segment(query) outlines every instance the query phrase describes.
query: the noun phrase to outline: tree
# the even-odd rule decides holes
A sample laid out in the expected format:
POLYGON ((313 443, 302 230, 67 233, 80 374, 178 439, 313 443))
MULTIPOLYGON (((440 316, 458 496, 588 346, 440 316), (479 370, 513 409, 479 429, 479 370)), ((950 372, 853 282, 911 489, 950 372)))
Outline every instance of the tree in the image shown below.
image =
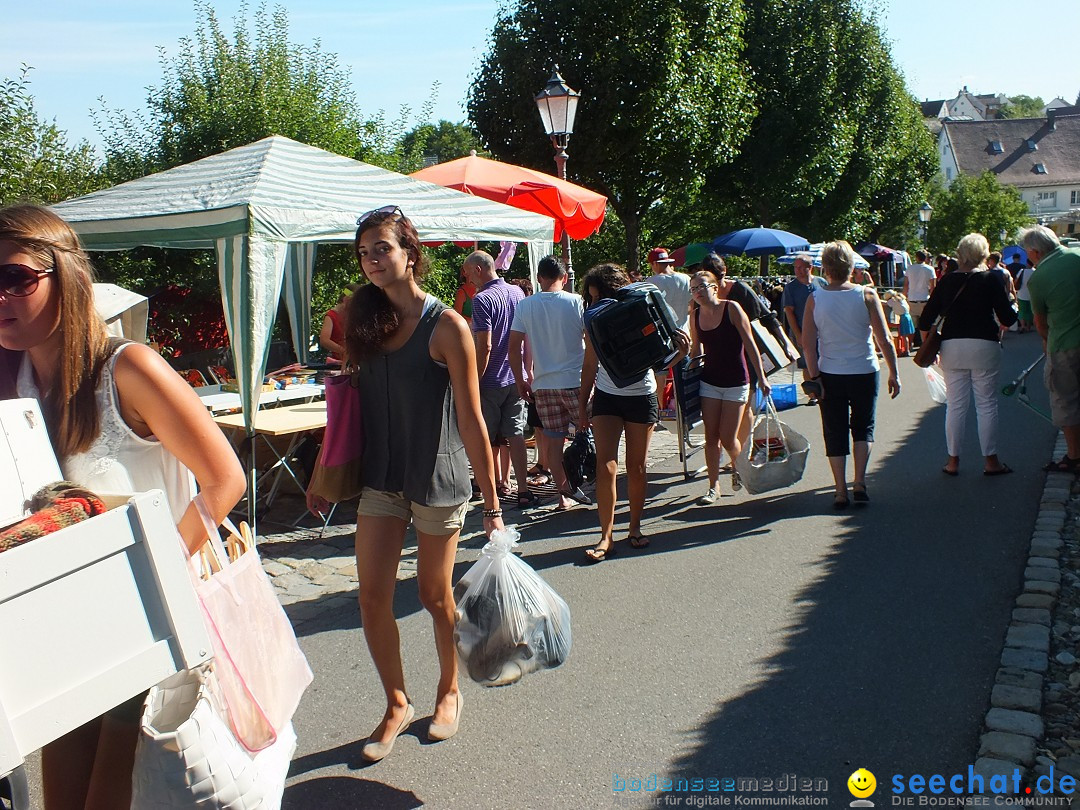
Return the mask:
POLYGON ((852 0, 748 0, 745 58, 753 77, 754 102, 759 112, 736 159, 712 173, 704 205, 737 214, 732 227, 755 225, 788 227, 814 241, 829 238, 859 238, 904 215, 911 218, 926 185, 936 169, 935 150, 913 100, 908 96, 874 18, 868 15, 852 0))
POLYGON ((409 154, 418 153, 424 162, 433 158, 435 162, 442 163, 468 156, 471 151, 482 152, 482 145, 476 131, 464 123, 455 123, 440 119, 437 125, 424 124, 409 131, 403 138, 401 147, 403 151, 409 154))
POLYGON ((583 92, 569 149, 571 179, 605 194, 626 231, 627 264, 633 269, 638 265, 640 237, 648 214, 658 201, 675 192, 700 187, 708 168, 732 157, 752 117, 746 74, 738 60, 743 9, 740 1, 718 3, 713 0, 665 0, 628 4, 620 0, 593 0, 585 5, 567 0, 517 0, 500 11, 491 36, 490 45, 468 94, 469 117, 494 156, 551 173, 552 149, 542 131, 533 99, 551 73, 553 59, 570 86, 583 92))
POLYGON ((18 202, 53 203, 100 188, 102 183, 93 149, 85 140, 74 146, 68 146, 66 133, 55 124, 42 121, 38 115, 30 89, 30 66, 24 65, 19 78, 0 81, 0 132, 4 133, 0 141, 0 206, 18 202))
POLYGON ((939 169, 935 143, 924 123, 918 104, 908 93, 902 77, 893 65, 876 23, 870 17, 853 21, 845 31, 849 47, 858 49, 861 57, 856 61, 851 82, 860 88, 860 101, 854 105, 859 114, 851 152, 835 185, 810 208, 791 213, 792 223, 800 233, 812 234, 815 239, 834 238, 903 244, 913 232, 917 209, 926 197, 928 184, 939 169))
POLYGON ((1040 118, 1045 116, 1045 103, 1040 96, 1017 95, 1009 98, 1009 103, 1004 106, 1000 114, 1002 118, 1040 118))
POLYGON ((269 15, 264 4, 258 9, 253 40, 243 4, 235 19, 231 38, 225 34, 208 0, 196 0, 197 25, 194 38, 181 38, 178 55, 170 57, 161 49, 162 85, 149 88, 146 112, 101 111, 97 123, 105 143, 108 167, 115 180, 123 180, 190 162, 276 133, 342 155, 393 168, 409 168, 410 156, 397 151, 410 111, 403 106, 399 120, 390 122, 382 111, 369 119, 362 118, 345 70, 339 66, 336 55, 323 51, 318 41, 311 45, 289 43, 287 11, 277 6, 269 15))
MULTIPOLYGON (((196 0, 196 29, 193 37, 182 38, 175 57, 161 51, 162 84, 148 89, 147 109, 133 113, 102 108, 95 119, 105 145, 106 169, 110 182, 120 182, 176 166, 277 134, 342 155, 406 173, 421 168, 421 145, 402 142, 412 111, 403 106, 394 120, 381 111, 368 119, 361 115, 347 72, 339 65, 337 55, 323 51, 318 41, 306 46, 289 42, 287 12, 280 5, 269 14, 264 3, 257 12, 252 36, 244 4, 234 19, 231 36, 224 31, 209 0, 196 0)), ((216 295, 216 280, 210 255, 192 251, 156 251, 147 249, 100 261, 104 275, 144 290, 175 283, 195 287, 199 295, 216 295)), ((315 324, 336 301, 344 284, 356 275, 355 262, 346 246, 324 246, 318 251, 313 281, 312 317, 315 324)), ((429 115, 430 100, 419 115, 425 119, 429 115)))
POLYGON ((971 232, 981 232, 994 245, 998 245, 1000 232, 1004 230, 1010 239, 1019 228, 1032 224, 1033 220, 1017 189, 1000 183, 993 172, 987 171, 978 176, 959 175, 947 189, 941 185, 934 190, 930 200, 934 210, 927 236, 928 247, 936 252, 951 254, 962 237, 971 232))

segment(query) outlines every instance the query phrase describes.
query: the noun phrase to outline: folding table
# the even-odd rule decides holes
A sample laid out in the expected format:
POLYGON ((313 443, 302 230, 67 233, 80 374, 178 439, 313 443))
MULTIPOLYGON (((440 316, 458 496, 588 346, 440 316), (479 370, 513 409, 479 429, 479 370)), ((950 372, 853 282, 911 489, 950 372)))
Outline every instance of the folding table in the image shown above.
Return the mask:
MULTIPOLYGON (((325 400, 256 411, 253 430, 256 435, 260 436, 276 458, 276 462, 253 482, 253 498, 249 505, 249 523, 255 528, 254 505, 259 487, 272 473, 274 478, 269 490, 264 496, 264 501, 268 506, 273 500, 280 485, 282 473, 286 473, 303 493, 305 489, 289 462, 305 433, 325 428, 327 421, 325 400), (270 439, 281 436, 291 436, 287 449, 280 454, 270 439)), ((243 413, 214 416, 214 421, 225 430, 241 430, 245 428, 243 413)), ((249 471, 256 469, 255 446, 252 442, 249 471)))

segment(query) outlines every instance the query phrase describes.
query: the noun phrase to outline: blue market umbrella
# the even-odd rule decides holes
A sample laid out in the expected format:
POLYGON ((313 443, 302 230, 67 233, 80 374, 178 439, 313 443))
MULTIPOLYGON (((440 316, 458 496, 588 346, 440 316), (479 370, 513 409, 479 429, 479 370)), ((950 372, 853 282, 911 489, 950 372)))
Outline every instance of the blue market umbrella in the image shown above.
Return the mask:
POLYGON ((1017 262, 1026 265, 1027 259, 1026 251, 1018 245, 1011 245, 1002 249, 1002 262, 1007 265, 1017 262))
POLYGON ((736 255, 759 256, 792 253, 809 248, 809 243, 805 238, 782 230, 760 227, 739 230, 717 237, 711 244, 711 250, 723 255, 736 255))
MULTIPOLYGON (((796 251, 799 252, 805 252, 809 254, 811 258, 813 267, 821 268, 821 254, 825 243, 816 243, 811 245, 804 251, 796 251)), ((793 264, 796 258, 795 254, 787 254, 776 259, 777 262, 783 264, 793 264)), ((855 268, 860 269, 868 269, 870 265, 863 257, 856 256, 855 264, 855 268)))

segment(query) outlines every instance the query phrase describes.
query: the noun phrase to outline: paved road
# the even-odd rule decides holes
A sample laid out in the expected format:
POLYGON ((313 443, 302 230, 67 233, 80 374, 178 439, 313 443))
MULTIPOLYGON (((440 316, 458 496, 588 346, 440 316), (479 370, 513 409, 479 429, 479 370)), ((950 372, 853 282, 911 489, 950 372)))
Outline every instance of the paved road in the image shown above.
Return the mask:
MULTIPOLYGON (((851 771, 866 766, 878 776, 877 806, 885 806, 891 774, 966 772, 978 749, 978 736, 1023 567, 1054 434, 1050 425, 1012 399, 1001 400, 1001 455, 1018 473, 1000 478, 983 478, 973 421, 970 426, 960 478, 942 476, 944 407, 931 404, 919 368, 902 359, 903 396, 881 403, 869 481, 871 505, 835 514, 816 408, 800 407, 782 417, 810 439, 812 456, 804 479, 792 489, 755 497, 729 492, 712 508, 693 505, 705 484, 684 482, 670 436, 657 436, 646 526, 654 544, 644 553, 626 548, 603 565, 584 567, 582 549, 597 540, 595 511, 581 507, 563 514, 533 509, 521 522, 525 557, 568 600, 573 613, 574 651, 562 669, 531 675, 512 687, 488 690, 463 679, 464 709, 460 735, 446 743, 428 744, 425 732, 437 676, 429 620, 417 601, 412 552, 403 554, 396 601, 406 672, 419 717, 386 761, 366 768, 359 757, 361 742, 380 719, 384 703, 358 622, 347 510, 319 541, 311 530, 270 536, 261 548, 317 676, 294 720, 300 741, 283 802, 285 809, 649 807, 641 797, 612 787, 650 779, 807 778, 828 782, 817 795, 840 807, 852 800, 844 785, 851 771)), ((1008 336, 1002 385, 1039 354, 1035 335, 1008 336)), ((455 575, 465 573, 483 543, 473 514, 455 575)), ((1045 406, 1045 393, 1036 379, 1030 393, 1045 406)), ((291 517, 298 504, 285 504, 278 511, 291 517)))
MULTIPOLYGON (((1018 473, 1000 478, 983 478, 973 417, 959 478, 942 476, 944 407, 932 405, 918 368, 902 359, 903 396, 881 403, 869 484, 873 502, 863 509, 834 513, 816 409, 801 406, 783 417, 811 441, 811 460, 804 480, 791 489, 756 497, 729 493, 714 507, 696 507, 703 482, 686 483, 671 457, 652 466, 646 528, 654 543, 644 553, 621 548, 618 556, 598 566, 582 566, 582 549, 596 540, 595 512, 582 507, 563 514, 534 509, 521 523, 525 557, 567 599, 573 612, 574 652, 561 670, 536 674, 509 688, 485 689, 465 680, 462 730, 454 740, 428 745, 425 732, 437 678, 429 620, 419 605, 405 556, 396 600, 406 672, 419 717, 386 761, 365 768, 358 754, 363 740, 380 719, 384 701, 364 643, 351 593, 338 578, 306 597, 286 596, 317 678, 295 717, 300 743, 285 796, 285 808, 518 808, 648 806, 612 789, 622 780, 752 777, 827 780, 821 795, 837 806, 852 801, 844 782, 857 767, 869 767, 885 789, 892 774, 964 772, 973 760, 1013 598, 1017 592, 1054 433, 1050 425, 1012 399, 1001 400, 1001 455, 1018 473)), ((282 565, 320 555, 335 570, 313 569, 315 576, 349 578, 346 536, 331 537, 314 551, 301 540, 269 545, 282 565)), ((1039 354, 1035 335, 1008 336, 1002 384, 1039 354)), ((459 553, 458 577, 478 555, 476 537, 459 553)), ((1037 379, 1032 398, 1046 399, 1037 379)))

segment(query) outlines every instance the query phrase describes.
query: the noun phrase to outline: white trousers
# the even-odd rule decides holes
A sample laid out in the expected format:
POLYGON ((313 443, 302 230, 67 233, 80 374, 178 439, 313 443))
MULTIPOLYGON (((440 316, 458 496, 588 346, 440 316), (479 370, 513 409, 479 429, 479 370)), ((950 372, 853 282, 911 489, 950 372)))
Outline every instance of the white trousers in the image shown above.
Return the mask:
POLYGON ((941 363, 947 391, 946 434, 947 451, 950 456, 960 456, 972 394, 974 394, 980 444, 983 456, 996 455, 998 426, 998 382, 1000 362, 1000 347, 992 341, 958 339, 943 341, 941 363))

